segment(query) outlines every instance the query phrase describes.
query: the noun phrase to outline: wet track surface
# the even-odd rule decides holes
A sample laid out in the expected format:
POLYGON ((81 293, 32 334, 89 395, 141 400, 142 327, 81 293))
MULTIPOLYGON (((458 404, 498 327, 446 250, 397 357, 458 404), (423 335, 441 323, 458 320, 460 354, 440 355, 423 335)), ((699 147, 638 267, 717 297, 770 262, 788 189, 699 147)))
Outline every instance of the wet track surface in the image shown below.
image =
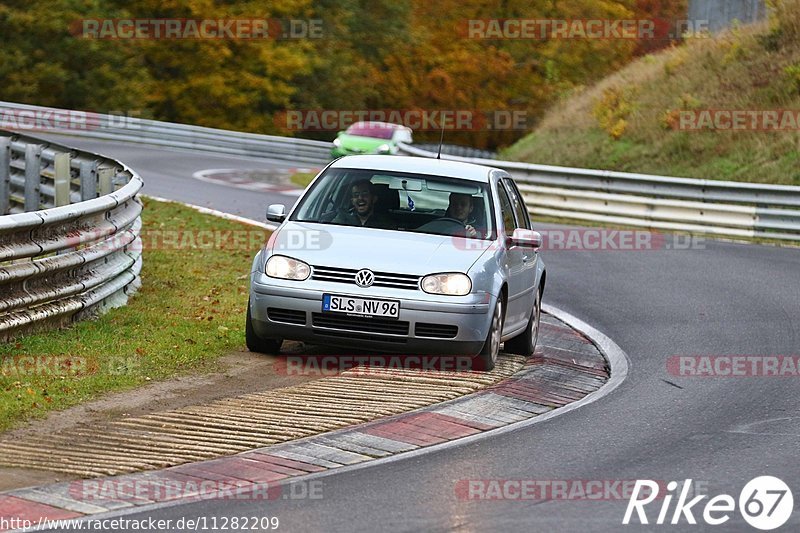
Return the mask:
MULTIPOLYGON (((618 531, 628 502, 612 494, 604 501, 589 501, 576 495, 553 499, 469 499, 455 489, 466 480, 484 479, 559 482, 620 481, 646 478, 665 481, 693 479, 711 495, 730 494, 737 500, 746 481, 765 474, 780 477, 798 494, 800 469, 796 456, 800 439, 800 398, 797 394, 797 377, 689 377, 677 375, 668 364, 672 356, 709 355, 800 355, 800 250, 700 240, 688 249, 573 251, 543 250, 549 273, 544 301, 575 315, 612 338, 630 356, 630 374, 621 387, 602 400, 540 424, 467 444, 325 477, 323 498, 257 502, 212 500, 141 513, 140 517, 277 516, 286 531, 618 531)), ((278 193, 258 193, 192 180, 192 173, 206 168, 273 167, 285 164, 159 150, 155 148, 83 140, 59 139, 121 159, 143 175, 147 194, 175 199, 261 220, 267 204, 279 201, 290 205, 295 199, 278 193)), ((701 520, 705 500, 693 510, 699 525, 660 526, 667 530, 713 530, 701 520)), ((753 531, 735 510, 724 531, 753 531)), ((796 510, 784 530, 796 530, 800 524, 800 513, 796 510)), ((647 507, 649 520, 656 521, 661 502, 647 507)), ((538 229, 571 231, 569 227, 541 225, 538 229)), ((629 530, 649 530, 635 519, 629 530)))

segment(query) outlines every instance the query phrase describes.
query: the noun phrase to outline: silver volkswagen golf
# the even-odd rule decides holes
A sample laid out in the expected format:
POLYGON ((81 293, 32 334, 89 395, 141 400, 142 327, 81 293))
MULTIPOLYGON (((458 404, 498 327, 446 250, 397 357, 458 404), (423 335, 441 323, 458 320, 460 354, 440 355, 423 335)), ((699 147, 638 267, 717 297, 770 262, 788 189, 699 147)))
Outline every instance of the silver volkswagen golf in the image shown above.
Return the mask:
POLYGON ((544 264, 537 251, 542 237, 533 228, 522 198, 512 178, 504 170, 458 162, 411 157, 351 156, 332 161, 314 180, 288 215, 283 205, 269 205, 267 220, 282 223, 253 261, 246 324, 246 342, 251 352, 278 353, 283 339, 352 348, 412 354, 456 354, 473 356, 473 369, 492 370, 503 342, 507 352, 532 355, 538 336, 540 310, 546 275, 544 264))

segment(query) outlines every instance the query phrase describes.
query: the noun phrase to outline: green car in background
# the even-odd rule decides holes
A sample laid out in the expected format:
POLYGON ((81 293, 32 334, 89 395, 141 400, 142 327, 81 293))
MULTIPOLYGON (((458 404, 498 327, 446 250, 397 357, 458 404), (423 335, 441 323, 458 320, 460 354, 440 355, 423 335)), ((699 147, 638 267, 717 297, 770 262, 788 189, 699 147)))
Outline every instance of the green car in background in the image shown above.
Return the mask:
POLYGON ((333 142, 331 153, 332 157, 336 158, 347 155, 364 154, 397 154, 399 142, 412 143, 412 130, 404 125, 372 121, 370 122, 357 122, 348 127, 345 131, 339 132, 337 137, 333 142))

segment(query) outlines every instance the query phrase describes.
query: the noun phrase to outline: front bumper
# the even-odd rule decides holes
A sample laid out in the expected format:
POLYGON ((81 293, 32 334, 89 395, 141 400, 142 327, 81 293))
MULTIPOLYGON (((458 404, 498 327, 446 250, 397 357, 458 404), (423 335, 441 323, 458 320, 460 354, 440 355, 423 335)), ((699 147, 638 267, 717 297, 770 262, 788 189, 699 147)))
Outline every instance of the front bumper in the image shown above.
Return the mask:
POLYGON ((495 297, 487 293, 472 294, 464 297, 438 297, 419 291, 395 289, 362 289, 354 285, 325 284, 309 281, 299 283, 273 279, 255 272, 251 283, 250 300, 253 328, 260 337, 306 341, 315 344, 400 353, 474 355, 483 347, 491 322, 490 310, 494 308, 495 297), (400 314, 397 320, 352 317, 338 313, 322 313, 322 293, 400 301, 400 314))

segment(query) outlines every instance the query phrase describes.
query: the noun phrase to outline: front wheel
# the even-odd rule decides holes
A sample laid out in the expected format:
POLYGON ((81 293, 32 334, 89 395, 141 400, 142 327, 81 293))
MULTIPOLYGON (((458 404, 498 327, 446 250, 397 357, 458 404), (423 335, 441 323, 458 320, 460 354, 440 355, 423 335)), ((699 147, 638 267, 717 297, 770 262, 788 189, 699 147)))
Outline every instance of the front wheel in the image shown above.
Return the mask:
POLYGON ((512 339, 508 340, 505 344, 506 351, 527 357, 530 357, 534 352, 538 338, 541 312, 541 292, 537 289, 535 297, 533 309, 526 328, 522 333, 512 339))
POLYGON ((498 298, 493 314, 489 331, 483 347, 481 351, 473 360, 475 370, 484 371, 491 371, 495 366, 499 354, 500 348, 504 316, 503 302, 502 298, 498 298))
POLYGON ((249 300, 248 302, 246 317, 246 328, 245 332, 246 336, 246 345, 251 352, 278 355, 282 344, 282 339, 265 339, 258 336, 253 327, 249 300))

